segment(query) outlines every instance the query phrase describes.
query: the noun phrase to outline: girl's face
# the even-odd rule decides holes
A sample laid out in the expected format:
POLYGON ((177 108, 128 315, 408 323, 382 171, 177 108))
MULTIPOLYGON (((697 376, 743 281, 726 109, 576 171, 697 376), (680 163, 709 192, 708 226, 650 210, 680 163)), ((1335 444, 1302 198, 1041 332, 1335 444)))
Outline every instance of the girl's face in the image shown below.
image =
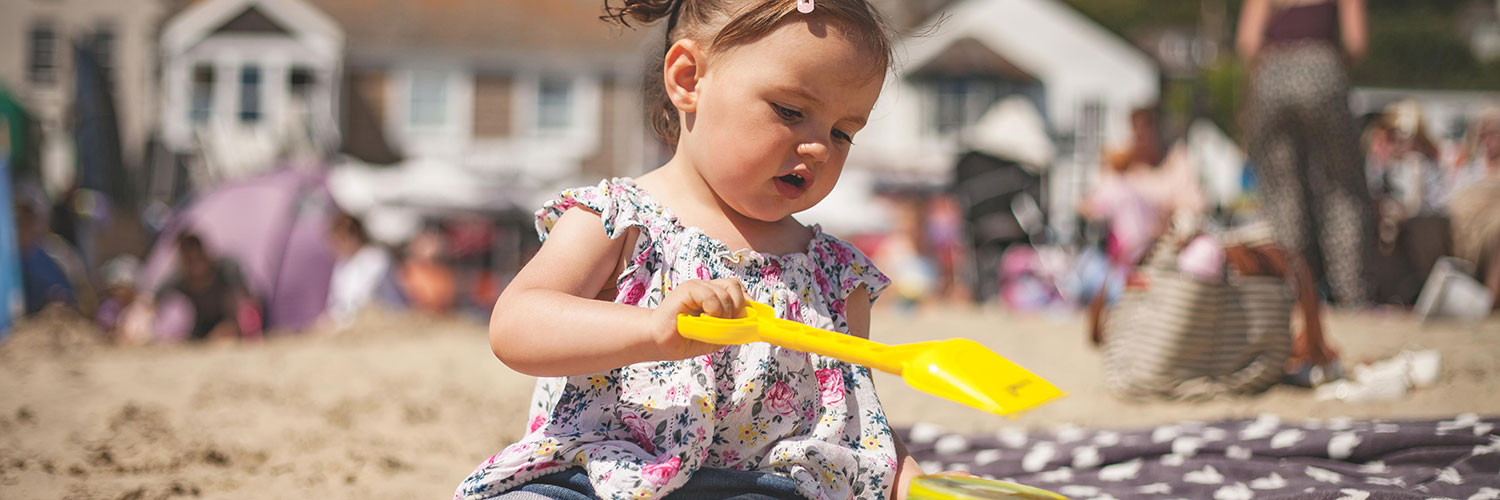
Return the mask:
POLYGON ((712 55, 698 81, 696 108, 684 114, 680 149, 689 157, 698 172, 724 204, 742 216, 772 223, 811 207, 828 195, 839 177, 856 133, 864 126, 882 87, 884 68, 872 68, 873 57, 850 41, 839 25, 815 19, 787 21, 759 40, 712 55))

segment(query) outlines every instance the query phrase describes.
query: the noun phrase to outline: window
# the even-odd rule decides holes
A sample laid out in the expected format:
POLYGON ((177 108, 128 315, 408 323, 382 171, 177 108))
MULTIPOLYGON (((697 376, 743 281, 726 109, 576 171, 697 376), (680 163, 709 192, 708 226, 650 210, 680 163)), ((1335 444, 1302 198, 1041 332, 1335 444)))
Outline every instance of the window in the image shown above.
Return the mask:
POLYGON ((932 86, 935 102, 930 120, 934 128, 940 133, 954 132, 977 122, 988 109, 1006 93, 999 82, 972 78, 951 78, 934 81, 932 86))
POLYGON ((572 124, 573 101, 571 81, 545 78, 538 83, 538 92, 537 127, 540 132, 554 132, 568 129, 572 124))
POLYGON ((241 122, 248 123, 254 123, 259 121, 261 117, 261 73, 260 68, 253 66, 245 66, 241 69, 240 78, 240 104, 239 117, 241 122))
POLYGON ((108 24, 101 24, 96 31, 90 38, 90 48, 98 65, 105 83, 111 85, 113 84, 115 66, 114 55, 116 48, 116 39, 113 26, 108 24))
POLYGON ((34 83, 54 83, 56 79, 58 48, 57 34, 53 26, 47 22, 40 22, 33 26, 30 36, 30 45, 28 71, 29 80, 34 83))
POLYGON ((190 119, 195 123, 204 123, 212 116, 214 83, 215 77, 214 68, 208 65, 198 65, 193 68, 191 82, 190 119))
POLYGON ((288 80, 291 95, 306 99, 310 94, 316 80, 315 76, 312 69, 300 66, 296 66, 291 69, 288 80))
POLYGON ((445 74, 430 72, 414 72, 410 79, 408 121, 411 126, 422 127, 442 126, 448 122, 448 81, 445 74))

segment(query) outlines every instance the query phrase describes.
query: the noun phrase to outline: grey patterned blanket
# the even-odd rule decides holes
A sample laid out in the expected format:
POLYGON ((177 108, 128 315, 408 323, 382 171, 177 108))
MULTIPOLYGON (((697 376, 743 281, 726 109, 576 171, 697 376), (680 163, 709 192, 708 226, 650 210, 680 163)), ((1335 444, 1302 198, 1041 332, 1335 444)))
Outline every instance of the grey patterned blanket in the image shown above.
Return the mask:
POLYGON ((912 454, 927 471, 963 469, 978 475, 1052 490, 1075 500, 1099 499, 1328 500, 1500 500, 1500 418, 1466 414, 1447 420, 1415 421, 1359 421, 1344 419, 1286 421, 1266 414, 1256 419, 1208 423, 1188 422, 1140 430, 1118 431, 1065 428, 1045 432, 1008 429, 989 435, 959 435, 922 425, 900 430, 912 454))

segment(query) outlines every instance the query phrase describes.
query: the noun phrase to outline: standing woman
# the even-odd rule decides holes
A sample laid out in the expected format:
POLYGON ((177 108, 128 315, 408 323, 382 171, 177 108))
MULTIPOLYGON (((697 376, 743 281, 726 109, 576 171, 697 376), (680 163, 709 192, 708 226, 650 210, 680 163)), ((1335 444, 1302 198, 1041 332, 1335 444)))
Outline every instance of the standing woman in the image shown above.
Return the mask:
POLYGON ((1343 305, 1364 305, 1370 298, 1366 269, 1370 256, 1373 221, 1353 117, 1348 106, 1349 69, 1365 55, 1367 44, 1365 0, 1245 0, 1240 18, 1237 45, 1250 70, 1247 150, 1263 181, 1262 204, 1282 246, 1300 252, 1317 277, 1329 281, 1335 299, 1343 305))

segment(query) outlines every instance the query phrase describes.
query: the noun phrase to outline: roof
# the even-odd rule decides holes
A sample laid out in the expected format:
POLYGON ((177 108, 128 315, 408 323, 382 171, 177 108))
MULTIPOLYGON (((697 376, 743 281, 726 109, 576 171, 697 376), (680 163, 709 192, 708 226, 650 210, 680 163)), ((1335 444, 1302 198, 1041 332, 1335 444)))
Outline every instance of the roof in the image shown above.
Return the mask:
MULTIPOLYGON (((444 57, 485 60, 523 55, 566 54, 604 60, 636 52, 645 40, 660 36, 660 26, 626 29, 600 19, 604 5, 604 0, 277 0, 277 3, 294 3, 312 7, 343 31, 345 50, 355 61, 440 54, 444 57)), ((170 0, 167 17, 172 18, 214 4, 236 8, 252 3, 244 0, 170 0)))
POLYGON ((344 42, 344 36, 336 22, 301 0, 212 0, 187 4, 181 11, 173 13, 164 26, 161 38, 164 49, 169 53, 184 53, 201 41, 219 31, 273 33, 284 33, 297 38, 310 49, 330 58, 335 57, 344 42))
MULTIPOLYGON (((1078 104, 1090 98, 1101 98, 1125 109, 1156 101, 1158 86, 1158 73, 1153 60, 1133 46, 1057 0, 965 0, 952 5, 945 13, 946 19, 931 36, 909 38, 907 68, 922 68, 952 56, 955 50, 983 55, 974 48, 973 41, 985 47, 1007 65, 1042 82, 1047 87, 1048 113, 1056 125, 1069 126, 1078 104)), ((999 68, 1005 67, 992 60, 987 65, 999 68)))
POLYGON ((307 0, 342 25, 346 33, 350 55, 437 52, 464 54, 538 52, 604 54, 631 54, 651 30, 620 28, 599 18, 603 12, 604 0, 307 0))
POLYGON ((969 37, 964 37, 950 44, 947 48, 928 60, 919 68, 909 71, 908 76, 916 78, 944 78, 981 76, 1002 77, 1019 82, 1035 82, 1036 78, 992 50, 981 42, 969 37))

